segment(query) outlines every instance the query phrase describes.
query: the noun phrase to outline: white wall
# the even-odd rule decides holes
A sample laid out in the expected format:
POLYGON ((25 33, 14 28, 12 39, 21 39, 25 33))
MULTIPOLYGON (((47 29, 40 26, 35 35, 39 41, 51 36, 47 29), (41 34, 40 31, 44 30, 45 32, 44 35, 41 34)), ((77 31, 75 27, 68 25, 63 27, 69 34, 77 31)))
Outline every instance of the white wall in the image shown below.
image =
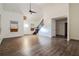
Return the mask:
POLYGON ((74 39, 79 40, 79 4, 70 4, 69 7, 69 24, 70 28, 69 26, 70 30, 69 32, 70 34, 70 39, 74 39))
MULTIPOLYGON (((55 31, 56 27, 55 29, 56 23, 55 25, 55 21, 54 19, 52 23, 52 17, 53 18, 63 16, 67 16, 68 12, 67 14, 68 10, 67 7, 68 9, 68 4, 60 4, 56 3, 58 4, 48 4, 48 6, 44 6, 43 9, 37 8, 38 6, 33 8, 36 8, 34 10, 37 12, 36 15, 32 16, 30 16, 28 12, 27 13, 25 6, 24 9, 22 7, 21 10, 25 10, 23 11, 24 13, 24 15, 28 15, 27 18, 26 23, 29 24, 31 23, 28 23, 33 21, 31 20, 35 21, 33 23, 37 24, 42 17, 44 18, 44 23, 45 25, 39 33, 43 32, 42 33, 42 35, 49 36, 49 37, 54 36, 56 35, 55 31), (54 29, 52 30, 51 28, 52 28, 54 29), (54 24, 52 25, 50 24, 54 24), (54 26, 52 27, 50 26, 54 26), (53 31, 53 33, 51 32, 53 31)), ((23 14, 20 14, 20 10, 19 9, 18 13, 16 8, 18 7, 14 8, 16 6, 14 6, 12 10, 11 8, 9 9, 10 8, 7 9, 8 6, 7 5, 6 9, 4 8, 6 10, 4 11, 2 15, 2 28, 3 26, 2 30, 3 28, 4 30, 1 32, 3 33, 5 38, 7 37, 18 36, 16 35, 20 36, 23 35, 23 29, 24 29, 22 25, 23 23, 22 18, 23 14), (9 28, 8 24, 9 26, 9 21, 12 20, 14 20, 15 18, 18 22, 19 20, 19 25, 20 29, 18 33, 11 33, 9 32, 9 28), (8 10, 10 11, 6 11, 7 10, 10 9, 8 10), (8 19, 8 21, 5 20, 8 19), (7 28, 5 29, 4 29, 5 27, 7 28)), ((28 31, 27 32, 29 32, 29 28, 28 31)), ((26 31, 24 32, 26 33, 26 31)))
MULTIPOLYGON (((0 4, 0 27, 2 32, 2 26, 1 21, 2 23, 1 16, 2 18, 3 9, 2 4, 0 4)), ((2 33, 1 31, 0 36, 2 33)))
POLYGON ((28 27, 24 27, 24 34, 32 34, 31 29, 30 31, 31 25, 32 24, 34 24, 34 27, 37 27, 42 19, 42 15, 41 15, 37 13, 33 14, 29 14, 25 15, 27 16, 27 19, 24 21, 26 25, 27 23, 28 27))
MULTIPOLYGON (((0 13, 1 19, 0 17, 1 22, 0 20, 1 26, 1 36, 4 38, 12 37, 21 36, 23 35, 23 19, 22 14, 21 14, 18 12, 17 12, 10 10, 6 9, 6 11, 3 7, 3 4, 0 4, 0 13), (19 27, 19 31, 15 33, 11 33, 10 30, 10 20, 13 20, 18 21, 19 24, 18 29, 19 27)), ((7 7, 6 6, 6 8, 7 8, 7 7)))
POLYGON ((66 3, 57 3, 53 4, 47 4, 49 5, 43 8, 44 15, 48 15, 46 14, 50 15, 46 17, 54 18, 64 16, 68 16, 68 4, 66 3))
POLYGON ((2 27, 2 34, 4 38, 12 37, 23 36, 24 32, 23 34, 23 18, 21 14, 16 12, 7 11, 3 11, 2 16, 1 14, 2 18, 1 17, 2 23, 1 22, 2 27), (18 32, 10 32, 10 22, 11 20, 16 21, 18 21, 18 30, 19 28, 18 32))
POLYGON ((24 34, 32 34, 32 31, 30 29, 31 28, 31 24, 34 24, 34 27, 37 27, 40 22, 42 20, 42 10, 40 10, 41 9, 40 6, 38 6, 38 4, 35 4, 36 3, 32 4, 32 10, 35 11, 36 13, 30 14, 30 12, 29 12, 29 4, 27 4, 27 9, 25 9, 26 8, 26 5, 21 5, 21 10, 23 10, 23 14, 27 16, 27 18, 25 22, 25 24, 27 24, 28 25, 28 27, 24 27, 24 34), (24 9, 24 10, 23 9, 24 9))
MULTIPOLYGON (((47 34, 43 32, 43 35, 51 37, 51 36, 55 36, 56 34, 56 26, 55 28, 56 24, 55 19, 52 18, 60 17, 64 17, 62 16, 67 17, 68 15, 68 4, 64 3, 60 4, 62 3, 58 3, 56 4, 49 4, 46 6, 44 6, 43 11, 43 16, 45 23, 44 21, 45 25, 44 27, 47 31, 47 34), (52 28, 52 29, 51 30, 51 28, 52 28)), ((40 33, 41 35, 41 30, 40 33)))
POLYGON ((29 11, 29 8, 28 8, 29 5, 25 3, 25 4, 16 4, 17 3, 13 4, 11 3, 11 4, 3 4, 3 14, 2 14, 2 29, 3 29, 2 33, 6 39, 7 37, 16 37, 16 36, 22 36, 23 34, 31 34, 31 31, 30 31, 30 25, 31 23, 35 24, 35 28, 39 23, 42 17, 41 17, 41 11, 40 11, 40 8, 37 5, 32 6, 35 8, 35 10, 37 12, 36 14, 31 14, 28 12, 29 11), (17 20, 19 24, 19 32, 16 33, 10 33, 9 27, 10 27, 9 25, 11 24, 9 23, 10 22, 10 20, 17 20), (25 16, 26 14, 27 18, 26 21, 23 20, 23 16, 25 16), (28 25, 28 27, 24 27, 24 23, 28 25), (7 28, 5 29, 5 28, 7 28), (7 20, 7 21, 6 20, 7 20), (6 21, 6 22, 5 22, 6 21), (5 23, 5 24, 4 23, 5 23))
POLYGON ((59 35, 65 35, 65 22, 66 24, 67 20, 59 20, 61 21, 57 21, 56 24, 56 34, 59 35))
POLYGON ((56 36, 56 20, 55 19, 51 21, 51 36, 56 36))
POLYGON ((30 33, 30 27, 27 28, 24 28, 23 24, 24 25, 23 17, 25 15, 27 16, 27 20, 24 22, 29 25, 32 23, 35 24, 35 27, 40 23, 42 16, 41 14, 40 8, 36 6, 34 8, 38 8, 34 10, 37 12, 36 14, 30 14, 30 13, 28 13, 28 9, 26 13, 26 8, 25 8, 26 4, 24 4, 21 6, 21 4, 0 4, 0 14, 1 14, 1 29, 2 29, 2 31, 1 34, 3 35, 4 38, 8 38, 8 37, 17 37, 17 36, 23 36, 24 34, 29 34, 30 33), (15 33, 12 32, 12 33, 10 32, 10 22, 12 20, 18 21, 19 25, 18 27, 19 27, 19 31, 15 33), (24 6, 25 5, 25 6, 24 6), (23 6, 24 6, 24 7, 23 6), (23 7, 23 8, 22 8, 23 7), (20 9, 21 8, 21 9, 20 9))
POLYGON ((1 33, 1 14, 0 16, 0 35, 1 33))
POLYGON ((1 2, 0 5, 0 15, 2 12, 3 8, 1 2))
MULTIPOLYGON (((2 9, 2 4, 0 4, 0 28, 2 31, 2 27, 1 22, 3 21, 1 21, 2 9)), ((0 31, 0 45, 2 41, 2 34, 1 36, 2 33, 0 31)))

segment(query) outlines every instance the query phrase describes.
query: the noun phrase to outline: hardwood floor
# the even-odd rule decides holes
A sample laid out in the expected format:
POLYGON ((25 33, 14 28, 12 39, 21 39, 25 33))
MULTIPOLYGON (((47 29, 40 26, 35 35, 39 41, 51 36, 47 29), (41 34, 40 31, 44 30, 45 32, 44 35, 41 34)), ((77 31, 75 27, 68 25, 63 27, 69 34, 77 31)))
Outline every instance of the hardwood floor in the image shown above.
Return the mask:
POLYGON ((72 40, 68 43, 67 43, 65 38, 59 38, 61 37, 56 38, 52 38, 39 36, 33 35, 28 35, 30 36, 26 36, 18 38, 4 39, 1 45, 0 46, 0 55, 3 56, 73 56, 71 55, 76 56, 74 55, 78 56, 79 54, 79 48, 78 44, 79 46, 79 41, 72 40))

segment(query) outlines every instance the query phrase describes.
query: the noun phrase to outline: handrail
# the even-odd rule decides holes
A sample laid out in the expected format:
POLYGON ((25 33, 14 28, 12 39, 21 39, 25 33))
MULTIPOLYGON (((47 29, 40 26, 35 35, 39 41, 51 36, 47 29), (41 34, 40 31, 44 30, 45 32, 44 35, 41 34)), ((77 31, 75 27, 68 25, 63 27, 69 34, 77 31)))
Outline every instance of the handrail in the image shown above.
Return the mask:
POLYGON ((42 18, 42 20, 38 26, 36 28, 34 33, 32 34, 37 34, 41 28, 44 24, 44 20, 42 18))
POLYGON ((36 27, 38 28, 44 25, 44 19, 42 19, 42 20, 38 26, 36 27))

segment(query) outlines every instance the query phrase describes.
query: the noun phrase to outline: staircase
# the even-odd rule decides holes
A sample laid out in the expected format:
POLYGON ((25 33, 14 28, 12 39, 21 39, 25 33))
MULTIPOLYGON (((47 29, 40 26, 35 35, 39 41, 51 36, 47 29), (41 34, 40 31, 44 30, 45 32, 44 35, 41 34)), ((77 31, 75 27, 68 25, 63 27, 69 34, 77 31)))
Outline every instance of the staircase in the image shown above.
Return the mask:
POLYGON ((42 18, 42 20, 38 26, 36 27, 34 33, 33 31, 33 35, 36 35, 43 26, 44 24, 44 20, 42 18))

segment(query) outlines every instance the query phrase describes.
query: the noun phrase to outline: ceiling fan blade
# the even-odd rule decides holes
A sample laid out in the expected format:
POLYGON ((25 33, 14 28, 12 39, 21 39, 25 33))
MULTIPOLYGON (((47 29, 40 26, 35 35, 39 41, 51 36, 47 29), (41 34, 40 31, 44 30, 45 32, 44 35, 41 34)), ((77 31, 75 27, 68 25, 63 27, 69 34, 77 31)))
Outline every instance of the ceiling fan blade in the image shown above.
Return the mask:
POLYGON ((33 13, 37 13, 35 11, 31 11, 33 13))
POLYGON ((32 12, 30 9, 29 12, 32 12))
POLYGON ((37 13, 31 10, 29 10, 30 13, 32 14, 33 13, 37 13))

